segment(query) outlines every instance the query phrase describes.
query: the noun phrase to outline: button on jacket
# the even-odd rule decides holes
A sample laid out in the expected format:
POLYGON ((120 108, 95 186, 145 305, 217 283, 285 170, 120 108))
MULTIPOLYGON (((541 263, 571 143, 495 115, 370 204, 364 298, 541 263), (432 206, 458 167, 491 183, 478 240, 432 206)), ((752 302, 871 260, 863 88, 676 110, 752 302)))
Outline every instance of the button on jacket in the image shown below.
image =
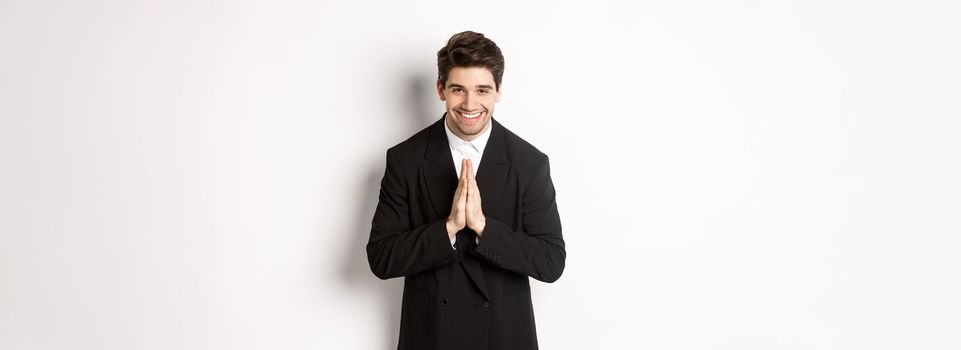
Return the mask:
POLYGON ((381 279, 405 277, 398 350, 483 349, 487 350, 538 349, 530 289, 529 277, 549 283, 558 279, 564 270, 566 254, 547 156, 491 118, 489 139, 483 151, 483 161, 477 168, 476 179, 486 220, 484 235, 477 241, 475 232, 466 227, 457 233, 456 249, 451 246, 445 223, 450 212, 458 178, 445 131, 445 115, 441 119, 387 151, 386 168, 367 246, 367 255, 372 272, 381 279))

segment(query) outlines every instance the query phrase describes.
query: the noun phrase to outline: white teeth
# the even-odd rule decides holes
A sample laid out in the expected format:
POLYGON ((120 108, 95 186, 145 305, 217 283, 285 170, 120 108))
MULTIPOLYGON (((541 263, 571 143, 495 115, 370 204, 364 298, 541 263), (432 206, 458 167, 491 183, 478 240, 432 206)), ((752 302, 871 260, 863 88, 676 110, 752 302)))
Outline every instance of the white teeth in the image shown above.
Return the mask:
POLYGON ((471 119, 476 118, 480 116, 481 112, 477 112, 472 114, 468 114, 461 112, 459 113, 466 118, 471 119))

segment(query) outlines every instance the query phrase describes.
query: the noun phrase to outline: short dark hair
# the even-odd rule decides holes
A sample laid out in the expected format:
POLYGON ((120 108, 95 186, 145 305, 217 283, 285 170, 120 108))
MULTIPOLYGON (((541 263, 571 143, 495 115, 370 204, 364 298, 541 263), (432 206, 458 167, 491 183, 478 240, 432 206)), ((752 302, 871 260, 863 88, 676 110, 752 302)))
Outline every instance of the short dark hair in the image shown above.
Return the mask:
POLYGON ((498 91, 501 84, 504 67, 504 59, 500 49, 493 41, 487 38, 483 34, 470 31, 466 31, 452 35, 444 47, 440 49, 437 56, 438 70, 438 78, 441 82, 443 88, 446 84, 450 71, 455 67, 480 67, 487 68, 492 74, 498 91))

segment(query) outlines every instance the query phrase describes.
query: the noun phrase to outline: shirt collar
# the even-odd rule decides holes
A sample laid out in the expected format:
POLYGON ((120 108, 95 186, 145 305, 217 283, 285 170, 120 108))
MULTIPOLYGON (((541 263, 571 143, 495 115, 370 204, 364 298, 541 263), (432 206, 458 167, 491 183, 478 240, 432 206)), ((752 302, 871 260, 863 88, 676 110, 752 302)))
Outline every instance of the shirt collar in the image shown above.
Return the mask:
POLYGON ((478 150, 479 154, 483 155, 490 136, 491 130, 493 127, 493 120, 491 119, 483 131, 472 141, 466 141, 461 139, 451 131, 448 124, 445 116, 444 124, 449 146, 453 148, 460 146, 466 146, 473 145, 478 150))

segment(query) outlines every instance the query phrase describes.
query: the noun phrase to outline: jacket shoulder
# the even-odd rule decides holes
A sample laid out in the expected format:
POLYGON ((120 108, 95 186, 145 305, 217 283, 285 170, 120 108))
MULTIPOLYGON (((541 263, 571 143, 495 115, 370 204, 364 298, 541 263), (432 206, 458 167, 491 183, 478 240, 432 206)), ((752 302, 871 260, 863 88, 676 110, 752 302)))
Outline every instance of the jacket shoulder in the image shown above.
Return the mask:
POLYGON ((535 167, 547 158, 547 155, 532 144, 511 131, 504 126, 504 137, 510 160, 513 162, 535 167))
POLYGON ((407 139, 388 148, 387 153, 388 158, 394 157, 393 158, 402 164, 414 164, 425 154, 430 133, 433 125, 431 125, 421 130, 409 137, 407 139))

